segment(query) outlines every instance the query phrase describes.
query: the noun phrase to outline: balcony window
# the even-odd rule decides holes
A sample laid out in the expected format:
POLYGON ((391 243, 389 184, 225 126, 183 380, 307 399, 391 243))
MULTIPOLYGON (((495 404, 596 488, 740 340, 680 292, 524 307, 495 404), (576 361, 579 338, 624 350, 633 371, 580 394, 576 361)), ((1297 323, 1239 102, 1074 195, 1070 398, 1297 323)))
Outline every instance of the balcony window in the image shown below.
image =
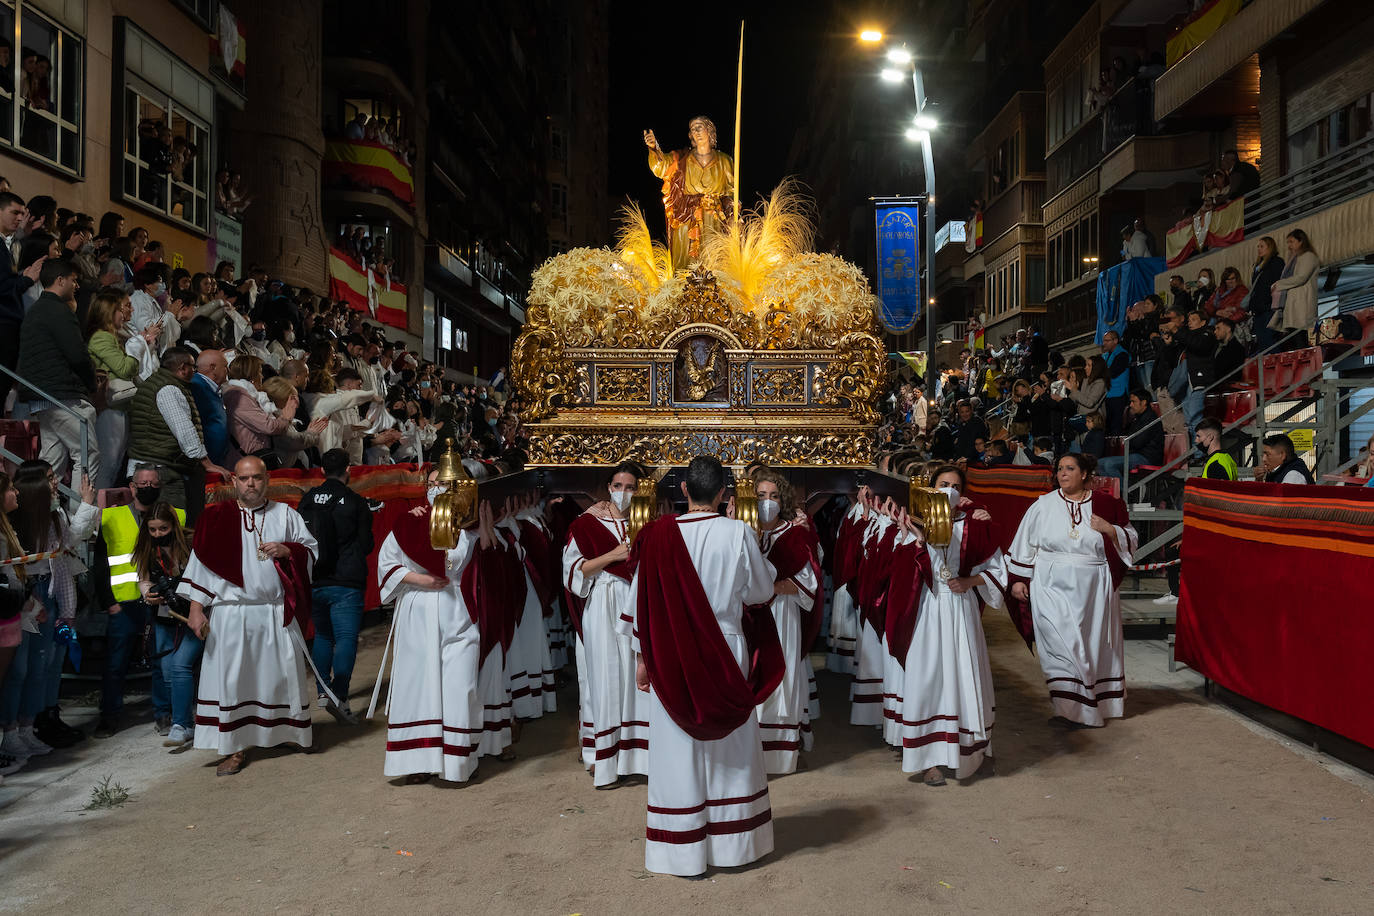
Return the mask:
POLYGON ((1366 94, 1289 136, 1288 140, 1289 156, 1288 171, 1293 171, 1301 168, 1357 142, 1374 133, 1374 96, 1366 94))
POLYGON ((123 199, 204 232, 208 230, 211 204, 211 130, 215 106, 215 91, 207 80, 127 21, 123 25, 124 62, 122 100, 122 122, 115 145, 117 183, 123 199))
POLYGON ((10 3, 0 2, 0 32, 4 37, 4 45, 0 47, 0 123, 0 144, 12 146, 77 176, 83 172, 81 130, 84 86, 84 50, 80 38, 43 15, 27 0, 10 3), (19 59, 15 61, 13 48, 19 48, 19 59))

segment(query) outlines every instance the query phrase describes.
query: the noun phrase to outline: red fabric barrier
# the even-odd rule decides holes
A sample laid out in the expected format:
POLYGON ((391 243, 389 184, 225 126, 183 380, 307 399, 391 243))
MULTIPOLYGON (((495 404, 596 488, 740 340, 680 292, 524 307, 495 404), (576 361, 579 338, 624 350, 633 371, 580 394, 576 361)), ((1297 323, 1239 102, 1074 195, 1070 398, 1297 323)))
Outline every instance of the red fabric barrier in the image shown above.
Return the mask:
MULTIPOLYGON (((350 487, 362 497, 383 502, 382 507, 373 513, 374 548, 369 557, 369 566, 375 573, 378 552, 399 516, 425 501, 426 466, 414 464, 394 464, 379 466, 358 466, 350 469, 350 487)), ((323 473, 318 469, 309 470, 290 469, 272 471, 268 497, 296 508, 307 491, 323 482, 323 473)), ((223 499, 232 499, 235 493, 231 484, 208 484, 206 490, 207 504, 223 499)), ((374 575, 368 578, 364 608, 374 608, 380 605, 379 586, 374 575)))
POLYGON ((1035 466, 1000 467, 986 469, 970 468, 967 472, 967 490, 964 495, 986 507, 992 516, 998 544, 1005 550, 1010 547, 1023 516, 1033 502, 1052 488, 1050 466, 1035 466))
POLYGON ((1228 690, 1374 748, 1374 707, 1366 699, 1374 694, 1374 613, 1374 490, 1193 480, 1185 488, 1180 600, 1178 607, 1176 657, 1228 690))

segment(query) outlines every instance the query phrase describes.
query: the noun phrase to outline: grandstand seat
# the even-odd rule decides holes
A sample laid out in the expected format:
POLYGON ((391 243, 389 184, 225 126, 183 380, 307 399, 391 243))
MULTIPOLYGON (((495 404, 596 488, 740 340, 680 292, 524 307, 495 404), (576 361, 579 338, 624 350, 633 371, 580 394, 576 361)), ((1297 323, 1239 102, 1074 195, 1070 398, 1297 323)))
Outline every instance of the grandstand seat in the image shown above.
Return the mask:
POLYGON ((128 505, 132 500, 132 492, 129 487, 101 489, 97 494, 97 505, 102 509, 128 505))
POLYGON ((1257 392, 1253 389, 1246 389, 1227 393, 1225 397, 1226 403, 1225 411, 1221 420, 1224 426, 1228 426, 1237 422, 1257 407, 1257 392))
MULTIPOLYGON (((13 453, 22 461, 37 459, 41 454, 41 440, 39 426, 35 420, 0 420, 0 446, 13 453)), ((12 477, 17 469, 17 464, 8 458, 3 461, 4 471, 12 477)))
POLYGON ((1203 415, 1207 418, 1220 420, 1226 415, 1227 403, 1228 397, 1226 393, 1212 393, 1205 396, 1203 415))
POLYGON ((1124 454, 1124 437, 1117 436, 1106 437, 1104 456, 1120 456, 1124 454))
POLYGON ((1121 498, 1121 478, 1111 477, 1094 476, 1090 481, 1090 490, 1097 492, 1103 492, 1108 493, 1117 499, 1121 498))

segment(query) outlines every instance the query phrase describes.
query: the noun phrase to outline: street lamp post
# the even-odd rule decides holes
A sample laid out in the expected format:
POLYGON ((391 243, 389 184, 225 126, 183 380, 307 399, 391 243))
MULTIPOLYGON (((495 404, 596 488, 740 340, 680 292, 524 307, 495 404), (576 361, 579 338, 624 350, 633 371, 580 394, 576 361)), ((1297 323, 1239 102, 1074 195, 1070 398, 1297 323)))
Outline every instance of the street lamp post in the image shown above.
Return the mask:
MULTIPOLYGON (((936 372, 935 361, 936 331, 933 311, 934 305, 936 213, 935 198, 935 175, 932 144, 932 132, 938 126, 936 120, 926 113, 927 102, 922 71, 916 64, 914 55, 904 46, 888 50, 887 60, 895 66, 882 70, 882 78, 892 83, 905 80, 905 74, 898 67, 910 67, 916 110, 914 126, 906 131, 906 138, 921 143, 925 178, 926 202, 926 301, 924 308, 926 323, 925 343, 926 355, 926 398, 932 398, 936 389, 936 372)), ((879 30, 865 30, 860 36, 861 42, 876 43, 882 41, 883 35, 879 30)))

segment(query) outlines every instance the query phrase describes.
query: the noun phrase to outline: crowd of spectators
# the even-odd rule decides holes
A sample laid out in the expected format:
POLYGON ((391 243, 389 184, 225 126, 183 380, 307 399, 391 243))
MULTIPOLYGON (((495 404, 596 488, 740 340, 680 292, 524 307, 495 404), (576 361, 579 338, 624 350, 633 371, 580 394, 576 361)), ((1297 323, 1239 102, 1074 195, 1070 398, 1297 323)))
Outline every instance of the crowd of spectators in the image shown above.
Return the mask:
POLYGON ((340 225, 334 241, 334 247, 348 255, 364 269, 371 269, 382 282, 387 278, 400 280, 396 272, 395 259, 388 254, 388 240, 383 234, 371 235, 366 225, 345 223, 340 225))
MULTIPOLYGON (((528 445, 520 431, 519 405, 492 386, 459 384, 369 319, 369 314, 282 282, 255 264, 238 277, 232 262, 221 262, 212 273, 193 273, 164 262, 164 245, 114 211, 99 218, 63 209, 50 197, 21 198, 0 180, 0 364, 26 381, 0 380, 0 403, 6 420, 31 420, 37 428, 36 456, 0 478, 0 558, 39 555, 33 563, 5 565, 7 586, 0 595, 0 776, 83 735, 61 722, 56 693, 79 601, 71 565, 44 552, 84 545, 102 524, 97 492, 130 486, 135 525, 124 532, 128 544, 116 550, 99 550, 91 581, 110 622, 100 736, 117 730, 124 669, 137 655, 138 615, 120 616, 135 604, 159 614, 153 565, 173 576, 185 560, 186 530, 203 506, 206 483, 226 479, 239 457, 258 456, 271 468, 314 467, 331 451, 348 465, 427 461, 452 443, 475 478, 521 469, 528 445), (65 479, 82 500, 69 508, 57 495, 65 479)), ((185 706, 192 654, 170 646, 153 688, 161 735, 170 731, 173 706, 185 706)), ((12 427, 5 445, 18 448, 12 427)))
POLYGON ((390 119, 369 115, 360 109, 353 119, 344 126, 343 135, 346 140, 361 141, 377 143, 393 151, 406 166, 412 166, 416 159, 417 151, 414 141, 403 133, 401 120, 398 116, 390 119))

